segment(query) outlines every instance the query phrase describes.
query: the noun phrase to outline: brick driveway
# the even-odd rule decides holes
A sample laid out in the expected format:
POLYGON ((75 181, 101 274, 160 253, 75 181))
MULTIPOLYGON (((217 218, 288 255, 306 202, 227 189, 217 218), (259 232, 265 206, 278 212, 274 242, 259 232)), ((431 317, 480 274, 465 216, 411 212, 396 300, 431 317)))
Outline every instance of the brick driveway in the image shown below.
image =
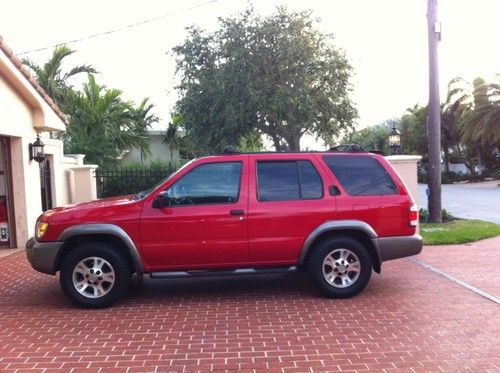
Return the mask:
MULTIPOLYGON (((303 275, 183 280, 145 280, 143 286, 135 285, 127 299, 114 308, 94 311, 75 309, 68 304, 59 288, 57 278, 40 274, 31 269, 22 251, 0 259, 0 371, 71 371, 126 371, 199 372, 227 370, 281 372, 367 371, 500 371, 500 306, 406 259, 385 263, 382 275, 374 275, 367 289, 356 298, 345 300, 331 300, 319 297, 303 275)), ((443 248, 427 248, 419 259, 464 280, 477 281, 474 285, 497 295, 500 278, 500 237, 485 242, 479 256, 469 256, 474 246, 451 247, 450 255, 444 255, 443 248), (489 271, 489 281, 477 277, 477 271, 489 271), (462 258, 475 259, 465 266, 462 258)))

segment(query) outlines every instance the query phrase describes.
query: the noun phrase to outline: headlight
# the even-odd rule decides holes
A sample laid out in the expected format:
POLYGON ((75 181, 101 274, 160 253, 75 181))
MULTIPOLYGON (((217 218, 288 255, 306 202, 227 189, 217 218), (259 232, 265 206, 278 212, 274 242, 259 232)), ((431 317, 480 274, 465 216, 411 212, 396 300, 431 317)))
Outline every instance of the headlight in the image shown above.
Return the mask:
POLYGON ((36 238, 38 239, 42 238, 45 234, 47 230, 48 226, 48 223, 46 222, 42 222, 38 221, 36 225, 36 238))

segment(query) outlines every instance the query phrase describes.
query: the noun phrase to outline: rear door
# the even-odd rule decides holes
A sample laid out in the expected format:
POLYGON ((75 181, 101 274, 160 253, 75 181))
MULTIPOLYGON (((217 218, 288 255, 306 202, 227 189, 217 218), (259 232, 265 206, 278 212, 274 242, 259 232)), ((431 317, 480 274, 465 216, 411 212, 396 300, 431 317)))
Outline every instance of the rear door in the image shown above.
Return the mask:
POLYGON ((258 154, 249 156, 249 168, 252 182, 249 187, 249 240, 250 260, 255 263, 274 265, 295 264, 306 238, 315 228, 324 222, 333 218, 335 214, 335 198, 328 193, 328 179, 314 157, 303 154, 258 154))
POLYGON ((331 154, 322 156, 325 163, 337 180, 336 184, 341 192, 337 197, 337 219, 354 219, 366 222, 381 236, 395 236, 403 234, 410 230, 408 223, 408 212, 411 204, 411 200, 404 190, 400 187, 377 159, 375 155, 369 154, 331 154))

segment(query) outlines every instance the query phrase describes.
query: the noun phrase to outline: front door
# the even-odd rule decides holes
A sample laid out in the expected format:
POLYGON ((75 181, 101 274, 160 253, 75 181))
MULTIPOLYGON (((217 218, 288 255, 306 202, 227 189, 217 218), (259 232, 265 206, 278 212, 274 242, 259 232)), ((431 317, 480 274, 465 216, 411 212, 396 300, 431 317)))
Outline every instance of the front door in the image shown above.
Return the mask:
POLYGON ((235 156, 234 161, 213 163, 204 162, 195 166, 173 184, 168 186, 164 192, 169 198, 169 207, 155 208, 148 204, 144 206, 141 221, 141 248, 146 262, 153 270, 184 269, 223 267, 234 267, 249 261, 247 230, 247 191, 248 185, 247 156, 235 156))
POLYGON ((14 236, 13 223, 13 211, 12 197, 11 174, 10 147, 10 139, 7 137, 0 137, 0 247, 14 247, 16 241, 14 236))

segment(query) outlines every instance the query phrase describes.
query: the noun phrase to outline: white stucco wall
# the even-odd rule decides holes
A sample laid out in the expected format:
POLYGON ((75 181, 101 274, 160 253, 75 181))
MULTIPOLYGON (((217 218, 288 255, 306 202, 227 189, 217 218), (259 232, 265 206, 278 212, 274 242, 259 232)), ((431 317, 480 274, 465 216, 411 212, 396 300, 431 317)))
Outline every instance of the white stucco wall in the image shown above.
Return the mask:
MULTIPOLYGON (((15 236, 16 240, 12 243, 22 247, 30 236, 34 234, 35 223, 37 218, 42 212, 40 169, 38 162, 29 159, 29 144, 34 142, 39 132, 45 145, 45 151, 51 167, 51 179, 52 203, 54 207, 68 204, 73 202, 70 193, 70 168, 79 167, 83 164, 83 156, 70 157, 64 155, 62 141, 49 139, 47 131, 60 131, 66 128, 63 119, 55 112, 56 108, 53 103, 49 104, 46 100, 51 101, 40 88, 36 89, 26 76, 19 71, 20 66, 14 64, 13 60, 0 49, 0 136, 8 139, 10 146, 10 155, 11 163, 9 167, 11 176, 12 190, 11 200, 13 209, 10 220, 11 236, 15 236)), ((92 183, 77 186, 90 187, 90 192, 83 190, 82 194, 93 196, 95 188, 91 189, 92 183)))
POLYGON ((146 163, 150 161, 163 161, 168 163, 172 161, 176 161, 179 160, 179 153, 178 149, 174 149, 171 155, 169 146, 162 143, 163 139, 163 134, 154 132, 150 132, 151 141, 150 146, 151 154, 148 158, 144 158, 141 154, 140 150, 136 148, 132 149, 125 154, 123 156, 120 162, 123 165, 134 163, 146 163))
POLYGON ((11 149, 13 189, 13 201, 15 218, 11 225, 15 227, 18 245, 23 244, 34 232, 34 225, 38 216, 41 212, 39 165, 33 161, 29 162, 28 146, 36 137, 36 132, 33 126, 33 110, 9 83, 0 74, 0 121, 0 136, 10 136, 11 149))
POLYGON ((420 204, 419 197, 418 189, 417 170, 417 165, 422 157, 417 155, 394 155, 392 156, 387 156, 386 158, 392 165, 399 175, 401 179, 405 184, 415 203, 420 204))

